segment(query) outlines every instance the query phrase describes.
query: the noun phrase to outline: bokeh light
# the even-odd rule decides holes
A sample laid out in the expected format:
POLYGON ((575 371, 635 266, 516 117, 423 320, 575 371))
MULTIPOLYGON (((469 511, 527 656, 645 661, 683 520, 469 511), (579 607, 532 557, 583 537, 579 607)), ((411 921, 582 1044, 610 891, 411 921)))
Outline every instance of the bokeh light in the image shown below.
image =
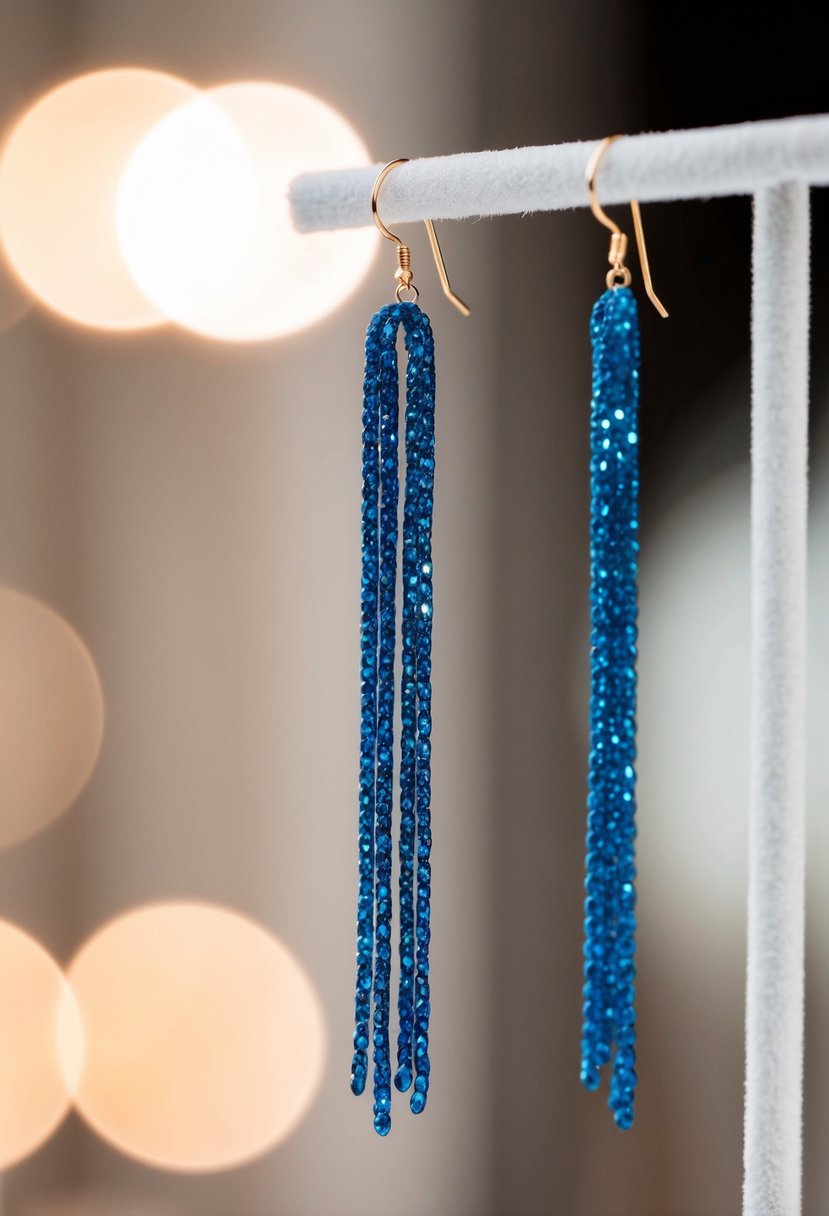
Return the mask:
POLYGON ((115 221, 117 191, 123 170, 140 139, 164 115, 196 92, 192 85, 174 76, 138 68, 119 68, 95 72, 71 79, 44 95, 24 113, 8 137, 0 159, 0 233, 9 261, 26 286, 46 305, 68 319, 88 325, 113 329, 134 329, 160 324, 165 318, 135 284, 120 253, 115 221))
POLYGON ((30 312, 34 304, 34 298, 14 272, 0 244, 0 334, 12 328, 30 312))
POLYGON ((268 339, 307 327, 339 306, 361 284, 379 243, 373 228, 303 235, 294 231, 288 205, 288 185, 299 173, 372 163, 366 147, 355 131, 337 111, 309 93, 280 84, 244 82, 212 88, 160 120, 139 145, 124 174, 118 200, 118 230, 126 262, 142 290, 162 313, 189 329, 214 338, 239 341, 268 339))
POLYGON ((0 1059, 2 1063, 2 1082, 0 1086, 0 1168, 6 1168, 30 1154, 46 1141, 67 1113, 82 1064, 82 1033, 75 1002, 60 969, 47 952, 24 931, 5 921, 0 921, 0 1059))
MULTIPOLYGON (((708 932, 722 942, 729 933, 741 940, 745 931, 750 758, 751 646, 750 475, 747 463, 720 473, 664 513, 649 542, 642 570, 641 605, 642 658, 640 692, 640 858, 652 889, 662 896, 661 923, 671 934, 708 932)), ((823 609, 829 604, 829 466, 815 452, 810 500, 810 541, 808 652, 809 702, 807 725, 809 867, 816 873, 809 895, 823 917, 829 910, 829 821, 825 813, 829 785, 824 749, 825 723, 829 717, 829 642, 823 609)))
POLYGON ((639 839, 640 871, 650 875, 650 894, 660 900, 660 927, 674 933, 716 933, 720 944, 745 932, 747 823, 749 788, 750 632, 750 550, 748 469, 741 467, 714 477, 662 515, 647 546, 642 565, 640 627, 640 682, 639 839))
POLYGON ((99 1135, 125 1153, 152 1165, 183 1171, 210 1171, 234 1166, 262 1154, 286 1137, 307 1112, 321 1081, 326 1037, 320 1005, 310 980, 290 952, 263 928, 236 913, 211 905, 181 902, 150 905, 128 912, 100 930, 81 949, 67 972, 79 1006, 86 1042, 85 1066, 76 1094, 77 1109, 99 1135))
POLYGON ((94 662, 80 637, 62 617, 37 599, 10 588, 0 587, 0 773, 0 848, 31 836, 67 809, 85 785, 99 756, 104 726, 104 707, 101 686, 94 662))

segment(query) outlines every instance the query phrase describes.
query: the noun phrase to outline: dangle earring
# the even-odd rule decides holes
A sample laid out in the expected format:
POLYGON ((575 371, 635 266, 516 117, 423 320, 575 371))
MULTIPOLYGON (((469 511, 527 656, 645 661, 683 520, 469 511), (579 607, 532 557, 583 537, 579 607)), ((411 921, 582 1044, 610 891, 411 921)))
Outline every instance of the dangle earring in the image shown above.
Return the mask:
MULTIPOLYGON (((409 1106, 415 1114, 425 1109, 429 1084, 431 820, 431 647, 433 602, 431 536, 433 515, 435 394, 434 344, 429 318, 418 308, 409 248, 382 224, 376 206, 383 179, 406 158, 392 161, 378 173, 371 197, 372 215, 381 234, 397 246, 396 300, 372 316, 366 335, 363 411, 362 482, 361 691, 358 857, 357 968, 351 1090, 358 1095, 366 1089, 370 1045, 373 1049, 374 1129, 385 1137, 391 1127, 390 982, 392 943, 392 822, 394 775, 396 604, 398 537, 398 396, 397 333, 402 323, 407 354, 405 422, 405 483, 403 512, 400 749, 399 897, 400 905, 397 1067, 393 1083, 402 1093, 413 1087, 409 1106)), ((433 223, 427 219, 426 226, 444 292, 465 316, 470 311, 451 289, 433 223)))
MULTIPOLYGON (((585 171, 593 215, 612 232, 606 288, 593 308, 590 325, 593 359, 591 418, 591 570, 590 577, 591 639, 590 738, 585 892, 584 999, 581 1050, 581 1081, 589 1091, 599 1087, 601 1067, 612 1060, 609 1105, 619 1128, 631 1128, 634 1119, 635 1059, 635 805, 638 522, 639 471, 638 438, 640 339, 636 299, 630 289, 631 273, 625 264, 627 237, 600 207, 595 188, 596 173, 607 149, 618 136, 610 136, 597 147, 585 171)), ((638 202, 630 201, 643 279, 648 297, 663 317, 669 315, 653 292, 638 202)))

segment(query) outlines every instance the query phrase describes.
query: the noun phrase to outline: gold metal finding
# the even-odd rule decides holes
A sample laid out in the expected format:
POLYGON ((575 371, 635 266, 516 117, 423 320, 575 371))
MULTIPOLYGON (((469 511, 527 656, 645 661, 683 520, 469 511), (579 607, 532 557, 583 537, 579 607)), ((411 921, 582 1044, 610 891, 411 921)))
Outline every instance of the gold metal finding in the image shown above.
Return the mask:
MULTIPOLYGON (((405 299, 416 301, 419 295, 418 288, 414 285, 411 267, 411 252, 409 247, 386 227, 379 216, 377 203, 380 189, 388 173, 397 166, 407 162, 408 158, 399 158, 386 164, 379 173, 374 183, 371 199, 371 209, 375 224, 382 235, 396 245, 398 266, 394 276, 397 280, 396 297, 400 302, 405 299)), ((452 289, 448 277, 444 260, 434 225, 430 218, 424 221, 444 294, 464 316, 469 316, 471 310, 452 289)))
MULTIPOLYGON (((608 216, 599 203, 595 183, 599 167, 608 147, 621 136, 615 134, 604 138, 591 155, 585 173, 589 194, 590 207, 594 217, 612 233, 608 258, 611 268, 606 277, 607 287, 630 286, 631 273, 625 262, 628 240, 617 223, 608 216)), ((643 281, 647 295, 661 316, 665 319, 669 314, 654 291, 650 270, 639 203, 632 199, 630 203, 643 281)))

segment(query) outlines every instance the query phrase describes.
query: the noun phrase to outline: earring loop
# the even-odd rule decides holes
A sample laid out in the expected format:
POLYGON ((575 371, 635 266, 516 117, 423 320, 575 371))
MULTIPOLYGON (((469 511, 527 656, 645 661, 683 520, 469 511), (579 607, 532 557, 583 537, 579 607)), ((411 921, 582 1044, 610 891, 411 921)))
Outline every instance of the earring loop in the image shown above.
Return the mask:
POLYGON ((374 222, 379 231, 385 238, 398 245, 403 245, 402 240, 391 232, 380 218, 378 208, 378 201, 380 189, 385 179, 392 169, 400 165, 408 162, 409 158, 397 158, 385 164, 378 174, 373 185, 371 197, 371 209, 374 222))
MULTIPOLYGON (((378 207, 379 192, 386 177, 391 170, 400 165, 408 162, 408 158, 398 158, 387 163, 379 172, 374 182, 371 197, 371 209, 374 222, 379 232, 396 246, 398 265, 395 277, 398 281, 396 297, 400 303, 404 300, 404 292, 409 291, 413 292, 410 302, 418 300, 419 292, 412 280, 411 263, 411 249, 385 225, 380 217, 378 207)), ((452 304, 465 316, 469 316, 471 310, 451 287, 434 224, 430 218, 424 221, 443 292, 452 304)))
MULTIPOLYGON (((608 288, 631 285, 631 274, 625 263, 628 241, 627 237, 616 222, 605 212, 599 201, 596 189, 596 180, 599 168, 608 149, 621 135, 617 133, 606 137, 599 143, 592 153, 585 170, 590 209, 595 218, 612 233, 608 259, 612 267, 605 278, 608 288)), ((651 276, 639 203, 631 198, 630 203, 644 287, 648 297, 661 316, 665 319, 669 314, 654 290, 651 276)))

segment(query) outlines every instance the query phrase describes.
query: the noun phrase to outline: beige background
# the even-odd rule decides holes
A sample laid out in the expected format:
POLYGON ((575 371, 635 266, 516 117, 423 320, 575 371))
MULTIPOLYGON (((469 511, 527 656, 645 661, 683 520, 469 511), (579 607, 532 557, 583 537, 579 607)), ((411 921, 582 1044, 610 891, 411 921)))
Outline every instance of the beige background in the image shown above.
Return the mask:
MULTIPOLYGON (((293 339, 252 347, 215 346, 169 330, 119 339, 69 327, 36 310, 0 336, 0 581, 42 598, 73 622, 96 657, 108 714, 101 762, 80 802, 46 833, 0 856, 0 909, 65 961, 96 926, 131 905, 176 896, 216 900, 261 919, 302 959, 321 991, 331 1035, 329 1069, 317 1104, 289 1142, 260 1162, 224 1175, 184 1179, 126 1162, 72 1120, 45 1149, 6 1178, 1 1216, 666 1216, 724 1216, 739 1208, 743 959, 740 831, 719 858, 729 899, 709 917, 708 860, 689 845, 685 888, 662 865, 676 835, 642 853, 641 1098, 635 1131, 620 1136, 601 1101, 580 1092, 577 1066, 585 736, 587 312, 601 285, 604 242, 585 213, 469 224, 445 230, 444 245, 454 283, 475 309, 468 323, 442 303, 427 265, 420 274, 437 335, 439 386, 435 658, 434 1088, 423 1120, 399 1113, 388 1142, 373 1136, 367 1100, 356 1104, 348 1092, 356 817, 359 399, 364 323, 390 290, 385 258, 345 308, 293 339)), ((0 9, 0 113, 7 124, 27 101, 60 79, 95 67, 141 63, 204 83, 272 78, 315 91, 350 117, 377 159, 601 135, 636 125, 638 26, 601 1, 522 7, 520 19, 496 3, 315 0, 302 6, 278 0, 8 0, 0 9)), ((651 529, 692 490, 745 454, 748 371, 743 362, 711 388, 732 420, 712 438, 671 451, 647 493, 645 520, 651 529)), ((643 643, 643 780, 642 830, 670 811, 671 773, 691 744, 673 732, 648 752, 645 722, 673 721, 669 646, 649 670, 643 643)), ((829 1179, 817 1148, 829 1117, 820 1034, 828 963, 814 947, 815 1018, 810 1023, 809 1212, 829 1212, 829 1179)), ((721 763, 733 779, 724 815, 742 823, 739 705, 732 714, 736 745, 721 763)), ((645 575, 643 622, 660 618, 645 575)), ((672 570, 669 532, 653 552, 672 570)), ((722 508, 744 518, 744 491, 722 508)))

